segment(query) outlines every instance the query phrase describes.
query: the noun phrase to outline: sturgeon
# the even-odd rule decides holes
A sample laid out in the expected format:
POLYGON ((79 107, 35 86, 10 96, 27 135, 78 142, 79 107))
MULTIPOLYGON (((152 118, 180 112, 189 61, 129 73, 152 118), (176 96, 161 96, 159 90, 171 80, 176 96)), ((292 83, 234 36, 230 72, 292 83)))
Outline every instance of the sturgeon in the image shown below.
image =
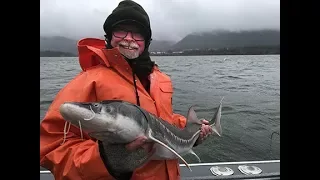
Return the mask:
MULTIPOLYGON (((90 136, 100 141, 103 145, 100 151, 104 151, 104 162, 108 169, 119 174, 131 172, 140 167, 150 160, 162 160, 179 159, 191 170, 191 168, 182 156, 186 154, 191 153, 201 162, 200 158, 196 155, 192 149, 200 134, 201 122, 198 118, 194 110, 194 105, 189 108, 187 116, 187 122, 185 128, 179 128, 156 116, 148 112, 144 109, 134 104, 120 100, 106 100, 98 102, 65 102, 60 107, 60 113, 65 120, 76 127, 80 128, 81 134, 83 130, 90 136), (147 142, 155 142, 153 147, 154 151, 151 153, 141 149, 133 151, 128 151, 125 147, 126 144, 131 142, 140 136, 147 136, 147 142)), ((215 135, 221 136, 222 132, 220 121, 223 97, 213 117, 209 122, 215 135)))

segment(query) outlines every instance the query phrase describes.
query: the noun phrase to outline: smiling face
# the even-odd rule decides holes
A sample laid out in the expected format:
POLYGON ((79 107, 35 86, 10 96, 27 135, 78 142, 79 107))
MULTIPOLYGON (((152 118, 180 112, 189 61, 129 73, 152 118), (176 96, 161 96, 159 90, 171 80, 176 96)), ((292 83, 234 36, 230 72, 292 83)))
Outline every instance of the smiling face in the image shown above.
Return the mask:
POLYGON ((111 41, 111 46, 119 48, 120 53, 129 59, 133 59, 139 57, 139 55, 141 55, 145 48, 145 41, 144 37, 141 32, 138 28, 132 25, 118 25, 113 29, 111 41))

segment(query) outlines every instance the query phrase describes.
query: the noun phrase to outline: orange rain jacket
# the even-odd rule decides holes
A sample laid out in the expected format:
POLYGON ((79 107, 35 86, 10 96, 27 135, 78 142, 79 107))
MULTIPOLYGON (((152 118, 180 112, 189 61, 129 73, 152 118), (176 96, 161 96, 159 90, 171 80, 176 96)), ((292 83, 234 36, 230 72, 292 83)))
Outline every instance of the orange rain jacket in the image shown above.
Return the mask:
MULTIPOLYGON (((59 112, 59 106, 66 101, 100 101, 108 99, 121 99, 136 104, 136 97, 133 82, 132 71, 129 65, 117 49, 105 49, 105 41, 100 39, 89 38, 78 41, 79 61, 82 71, 72 80, 58 93, 45 116, 40 125, 40 166, 46 168, 51 171, 56 180, 66 179, 81 180, 113 179, 105 167, 100 155, 97 141, 84 133, 82 141, 80 130, 74 126, 71 127, 66 137, 66 141, 61 145, 63 141, 65 122, 59 112)), ((169 77, 163 73, 155 66, 150 76, 150 95, 144 88, 140 81, 136 81, 140 100, 140 106, 149 112, 154 114, 181 128, 185 127, 186 123, 186 118, 181 115, 173 113, 172 104, 172 96, 173 92, 172 83, 169 77)), ((132 176, 133 180, 148 179, 159 179, 163 180, 168 179, 175 180, 180 179, 180 172, 178 160, 165 160, 161 161, 151 161, 142 167, 135 170, 132 176)))

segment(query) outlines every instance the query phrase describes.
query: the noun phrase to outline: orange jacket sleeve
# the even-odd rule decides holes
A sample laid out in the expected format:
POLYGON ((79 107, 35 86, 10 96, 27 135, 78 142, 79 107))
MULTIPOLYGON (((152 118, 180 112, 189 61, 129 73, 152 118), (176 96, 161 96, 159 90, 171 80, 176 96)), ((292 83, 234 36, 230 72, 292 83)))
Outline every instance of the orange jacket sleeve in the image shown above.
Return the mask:
POLYGON ((51 171, 56 180, 67 179, 79 180, 82 179, 112 179, 112 178, 107 171, 100 156, 99 150, 97 142, 89 138, 89 136, 83 132, 83 139, 81 138, 81 134, 79 129, 71 125, 69 131, 66 135, 66 139, 64 142, 64 129, 66 124, 59 112, 59 106, 66 101, 93 101, 96 99, 95 90, 95 82, 86 80, 89 73, 83 72, 71 81, 58 93, 46 114, 40 125, 40 166, 41 166, 51 171))
POLYGON ((186 124, 186 118, 183 116, 179 114, 173 113, 173 118, 174 124, 177 124, 180 128, 184 128, 186 124))

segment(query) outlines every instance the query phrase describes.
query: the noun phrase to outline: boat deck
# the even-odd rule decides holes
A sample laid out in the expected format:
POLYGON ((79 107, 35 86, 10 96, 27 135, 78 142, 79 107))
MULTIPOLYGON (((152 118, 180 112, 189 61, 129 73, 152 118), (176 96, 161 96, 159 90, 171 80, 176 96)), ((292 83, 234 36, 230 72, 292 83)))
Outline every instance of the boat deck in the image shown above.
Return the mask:
MULTIPOLYGON (((268 161, 253 161, 231 162, 207 163, 202 163, 190 164, 191 172, 184 164, 180 164, 181 170, 181 179, 184 180, 215 179, 250 179, 269 180, 280 179, 280 160, 270 160, 268 161)), ((53 175, 48 171, 41 167, 40 168, 40 180, 54 180, 53 175)))

